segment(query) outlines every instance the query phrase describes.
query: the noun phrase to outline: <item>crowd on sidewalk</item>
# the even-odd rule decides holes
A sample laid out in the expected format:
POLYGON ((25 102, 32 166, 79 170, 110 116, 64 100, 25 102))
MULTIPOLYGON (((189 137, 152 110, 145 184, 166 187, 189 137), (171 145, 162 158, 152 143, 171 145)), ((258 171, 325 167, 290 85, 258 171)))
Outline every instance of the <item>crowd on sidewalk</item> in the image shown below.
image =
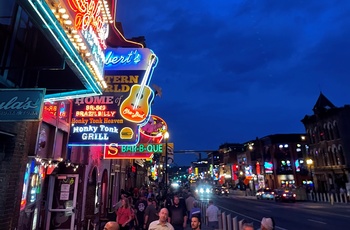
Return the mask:
MULTIPOLYGON (((103 230, 161 230, 165 229, 170 230, 188 230, 186 229, 198 230, 202 229, 209 230, 219 229, 219 225, 220 211, 213 201, 209 199, 209 205, 203 214, 198 202, 189 188, 175 190, 169 189, 166 191, 161 189, 156 186, 144 186, 140 188, 133 188, 128 191, 120 190, 120 200, 114 206, 114 215, 109 218, 110 221, 106 223, 103 230)), ((261 225, 261 230, 270 230, 274 229, 274 222, 272 218, 263 218, 261 225)), ((240 227, 247 230, 255 229, 250 223, 245 223, 240 227)))
POLYGON ((202 215, 201 210, 198 206, 198 202, 192 194, 189 188, 174 190, 169 188, 166 192, 164 189, 154 186, 143 186, 140 188, 133 188, 128 191, 120 190, 120 199, 114 206, 114 215, 109 217, 109 222, 105 225, 104 229, 137 230, 146 230, 150 229, 155 230, 159 229, 178 230, 182 230, 187 229, 189 225, 193 229, 200 229, 205 215, 202 215))

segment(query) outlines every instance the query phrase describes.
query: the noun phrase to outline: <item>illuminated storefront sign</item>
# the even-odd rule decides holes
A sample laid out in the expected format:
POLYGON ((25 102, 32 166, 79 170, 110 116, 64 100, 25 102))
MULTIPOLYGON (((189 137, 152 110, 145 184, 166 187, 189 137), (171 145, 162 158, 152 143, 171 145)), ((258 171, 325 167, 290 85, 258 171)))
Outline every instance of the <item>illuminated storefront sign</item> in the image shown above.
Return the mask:
MULTIPOLYGON (((119 109, 123 101, 129 93, 131 86, 141 81, 144 71, 133 71, 132 75, 126 75, 122 71, 120 76, 106 76, 106 82, 108 82, 109 86, 103 94, 102 96, 87 97, 75 99, 73 103, 73 107, 69 143, 70 146, 79 145, 99 145, 104 146, 105 144, 118 143, 119 145, 130 144, 136 144, 139 140, 139 128, 140 124, 127 120, 120 114, 119 109), (126 90, 114 90, 120 87, 126 90)), ((144 119, 149 118, 150 108, 144 109, 144 119)), ((153 98, 153 90, 150 99, 144 103, 149 103, 153 98)))
POLYGON ((158 144, 140 143, 142 144, 132 145, 120 145, 112 144, 105 147, 104 154, 104 159, 147 159, 151 157, 155 153, 160 153, 164 152, 165 144, 158 144))
POLYGON ((44 178, 43 166, 39 165, 36 165, 36 161, 35 160, 31 160, 27 165, 26 167, 26 171, 24 175, 24 179, 22 192, 21 205, 20 209, 21 211, 25 209, 27 205, 33 204, 37 199, 38 195, 41 193, 41 189, 42 181, 44 178))
POLYGON ((260 163, 258 162, 256 162, 256 174, 259 174, 257 175, 261 174, 261 170, 260 163))
POLYGON ((273 163, 271 162, 265 162, 264 165, 265 173, 268 174, 272 174, 273 172, 273 163))
POLYGON ((0 92, 0 121, 17 121, 30 120, 37 121, 41 119, 42 113, 42 107, 45 93, 45 89, 2 89, 0 92))
MULTIPOLYGON (((105 70, 130 70, 147 69, 147 68, 149 64, 149 60, 150 56, 154 53, 149 49, 143 48, 107 48, 106 52, 105 53, 105 70)), ((153 68, 156 66, 157 62, 155 62, 153 68)))
POLYGON ((148 121, 145 125, 141 127, 140 132, 140 142, 143 143, 161 143, 165 132, 169 129, 165 121, 161 118, 157 116, 153 115, 152 114, 148 121))
POLYGON ((237 173, 238 171, 238 165, 233 164, 231 167, 232 177, 234 181, 238 179, 237 173))
POLYGON ((71 126, 69 145, 74 146, 80 145, 87 146, 97 145, 101 146, 108 145, 115 143, 119 145, 134 145, 139 142, 140 134, 140 127, 147 123, 150 116, 150 106, 154 96, 154 92, 148 86, 152 73, 157 61, 156 56, 148 49, 146 49, 150 56, 140 58, 148 60, 148 64, 145 69, 133 70, 105 70, 105 79, 107 86, 102 95, 75 99, 73 103, 71 126))

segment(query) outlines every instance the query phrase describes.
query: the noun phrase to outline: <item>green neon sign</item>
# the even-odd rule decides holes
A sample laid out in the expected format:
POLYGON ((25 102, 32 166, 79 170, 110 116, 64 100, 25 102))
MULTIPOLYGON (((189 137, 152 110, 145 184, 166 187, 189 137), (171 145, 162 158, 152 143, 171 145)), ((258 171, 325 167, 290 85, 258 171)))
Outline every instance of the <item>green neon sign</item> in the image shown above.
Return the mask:
POLYGON ((163 151, 163 144, 137 144, 139 145, 129 146, 121 146, 121 152, 124 153, 142 153, 147 152, 158 153, 162 153, 163 151))

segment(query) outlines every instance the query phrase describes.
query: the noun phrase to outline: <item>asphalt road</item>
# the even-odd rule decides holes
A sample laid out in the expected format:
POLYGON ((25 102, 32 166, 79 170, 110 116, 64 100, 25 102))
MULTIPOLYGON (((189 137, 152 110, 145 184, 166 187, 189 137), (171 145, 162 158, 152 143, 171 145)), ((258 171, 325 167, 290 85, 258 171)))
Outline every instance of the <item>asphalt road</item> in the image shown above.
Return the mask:
POLYGON ((255 229, 260 228, 260 222, 263 217, 274 217, 276 224, 276 229, 285 230, 306 230, 315 229, 319 230, 326 229, 350 229, 350 204, 339 204, 331 205, 327 203, 300 202, 292 203, 283 203, 265 200, 258 200, 253 197, 235 196, 231 195, 227 197, 223 196, 213 196, 212 199, 219 209, 226 214, 231 214, 231 217, 237 217, 238 221, 244 219, 249 222, 253 222, 255 229))

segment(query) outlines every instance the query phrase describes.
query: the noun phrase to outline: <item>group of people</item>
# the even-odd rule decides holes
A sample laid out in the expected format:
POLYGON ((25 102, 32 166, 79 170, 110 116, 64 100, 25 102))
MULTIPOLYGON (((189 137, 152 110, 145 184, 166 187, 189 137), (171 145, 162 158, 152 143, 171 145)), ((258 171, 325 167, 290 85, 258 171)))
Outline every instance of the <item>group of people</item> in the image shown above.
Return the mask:
MULTIPOLYGON (((159 212, 159 219, 151 222, 148 228, 150 230, 175 230, 174 226, 168 221, 169 215, 167 208, 162 208, 159 212)), ((120 230, 121 228, 118 222, 110 221, 105 224, 104 229, 105 230, 120 230)), ((200 230, 200 220, 198 216, 193 216, 191 219, 191 226, 192 230, 200 230)))
MULTIPOLYGON (((184 230, 189 223, 192 230, 200 230, 202 219, 206 221, 210 229, 219 229, 219 223, 220 213, 218 207, 214 205, 213 201, 209 199, 209 205, 205 211, 205 213, 200 213, 202 212, 198 202, 190 192, 171 193, 163 198, 151 187, 147 189, 143 188, 134 190, 128 193, 121 191, 121 198, 115 206, 115 210, 116 216, 115 221, 109 221, 103 229, 108 230, 184 230)), ((274 230, 274 222, 272 218, 264 218, 261 222, 261 230, 274 230)), ((253 225, 245 222, 242 226, 243 230, 250 230, 254 229, 253 225)))
MULTIPOLYGON (((273 218, 271 217, 263 217, 261 221, 260 230, 274 230, 275 228, 275 223, 273 218)), ((254 226, 253 223, 250 223, 244 222, 241 229, 244 230, 254 230, 254 226)))
POLYGON ((117 228, 119 230, 146 230, 150 229, 155 230, 164 228, 178 230, 184 230, 189 222, 192 229, 200 229, 201 219, 201 214, 197 202, 192 195, 185 192, 174 193, 170 192, 162 196, 155 186, 147 188, 143 187, 142 188, 129 190, 129 192, 121 191, 120 200, 114 205, 115 213, 115 221, 111 221, 106 224, 105 229, 112 230, 117 228))

